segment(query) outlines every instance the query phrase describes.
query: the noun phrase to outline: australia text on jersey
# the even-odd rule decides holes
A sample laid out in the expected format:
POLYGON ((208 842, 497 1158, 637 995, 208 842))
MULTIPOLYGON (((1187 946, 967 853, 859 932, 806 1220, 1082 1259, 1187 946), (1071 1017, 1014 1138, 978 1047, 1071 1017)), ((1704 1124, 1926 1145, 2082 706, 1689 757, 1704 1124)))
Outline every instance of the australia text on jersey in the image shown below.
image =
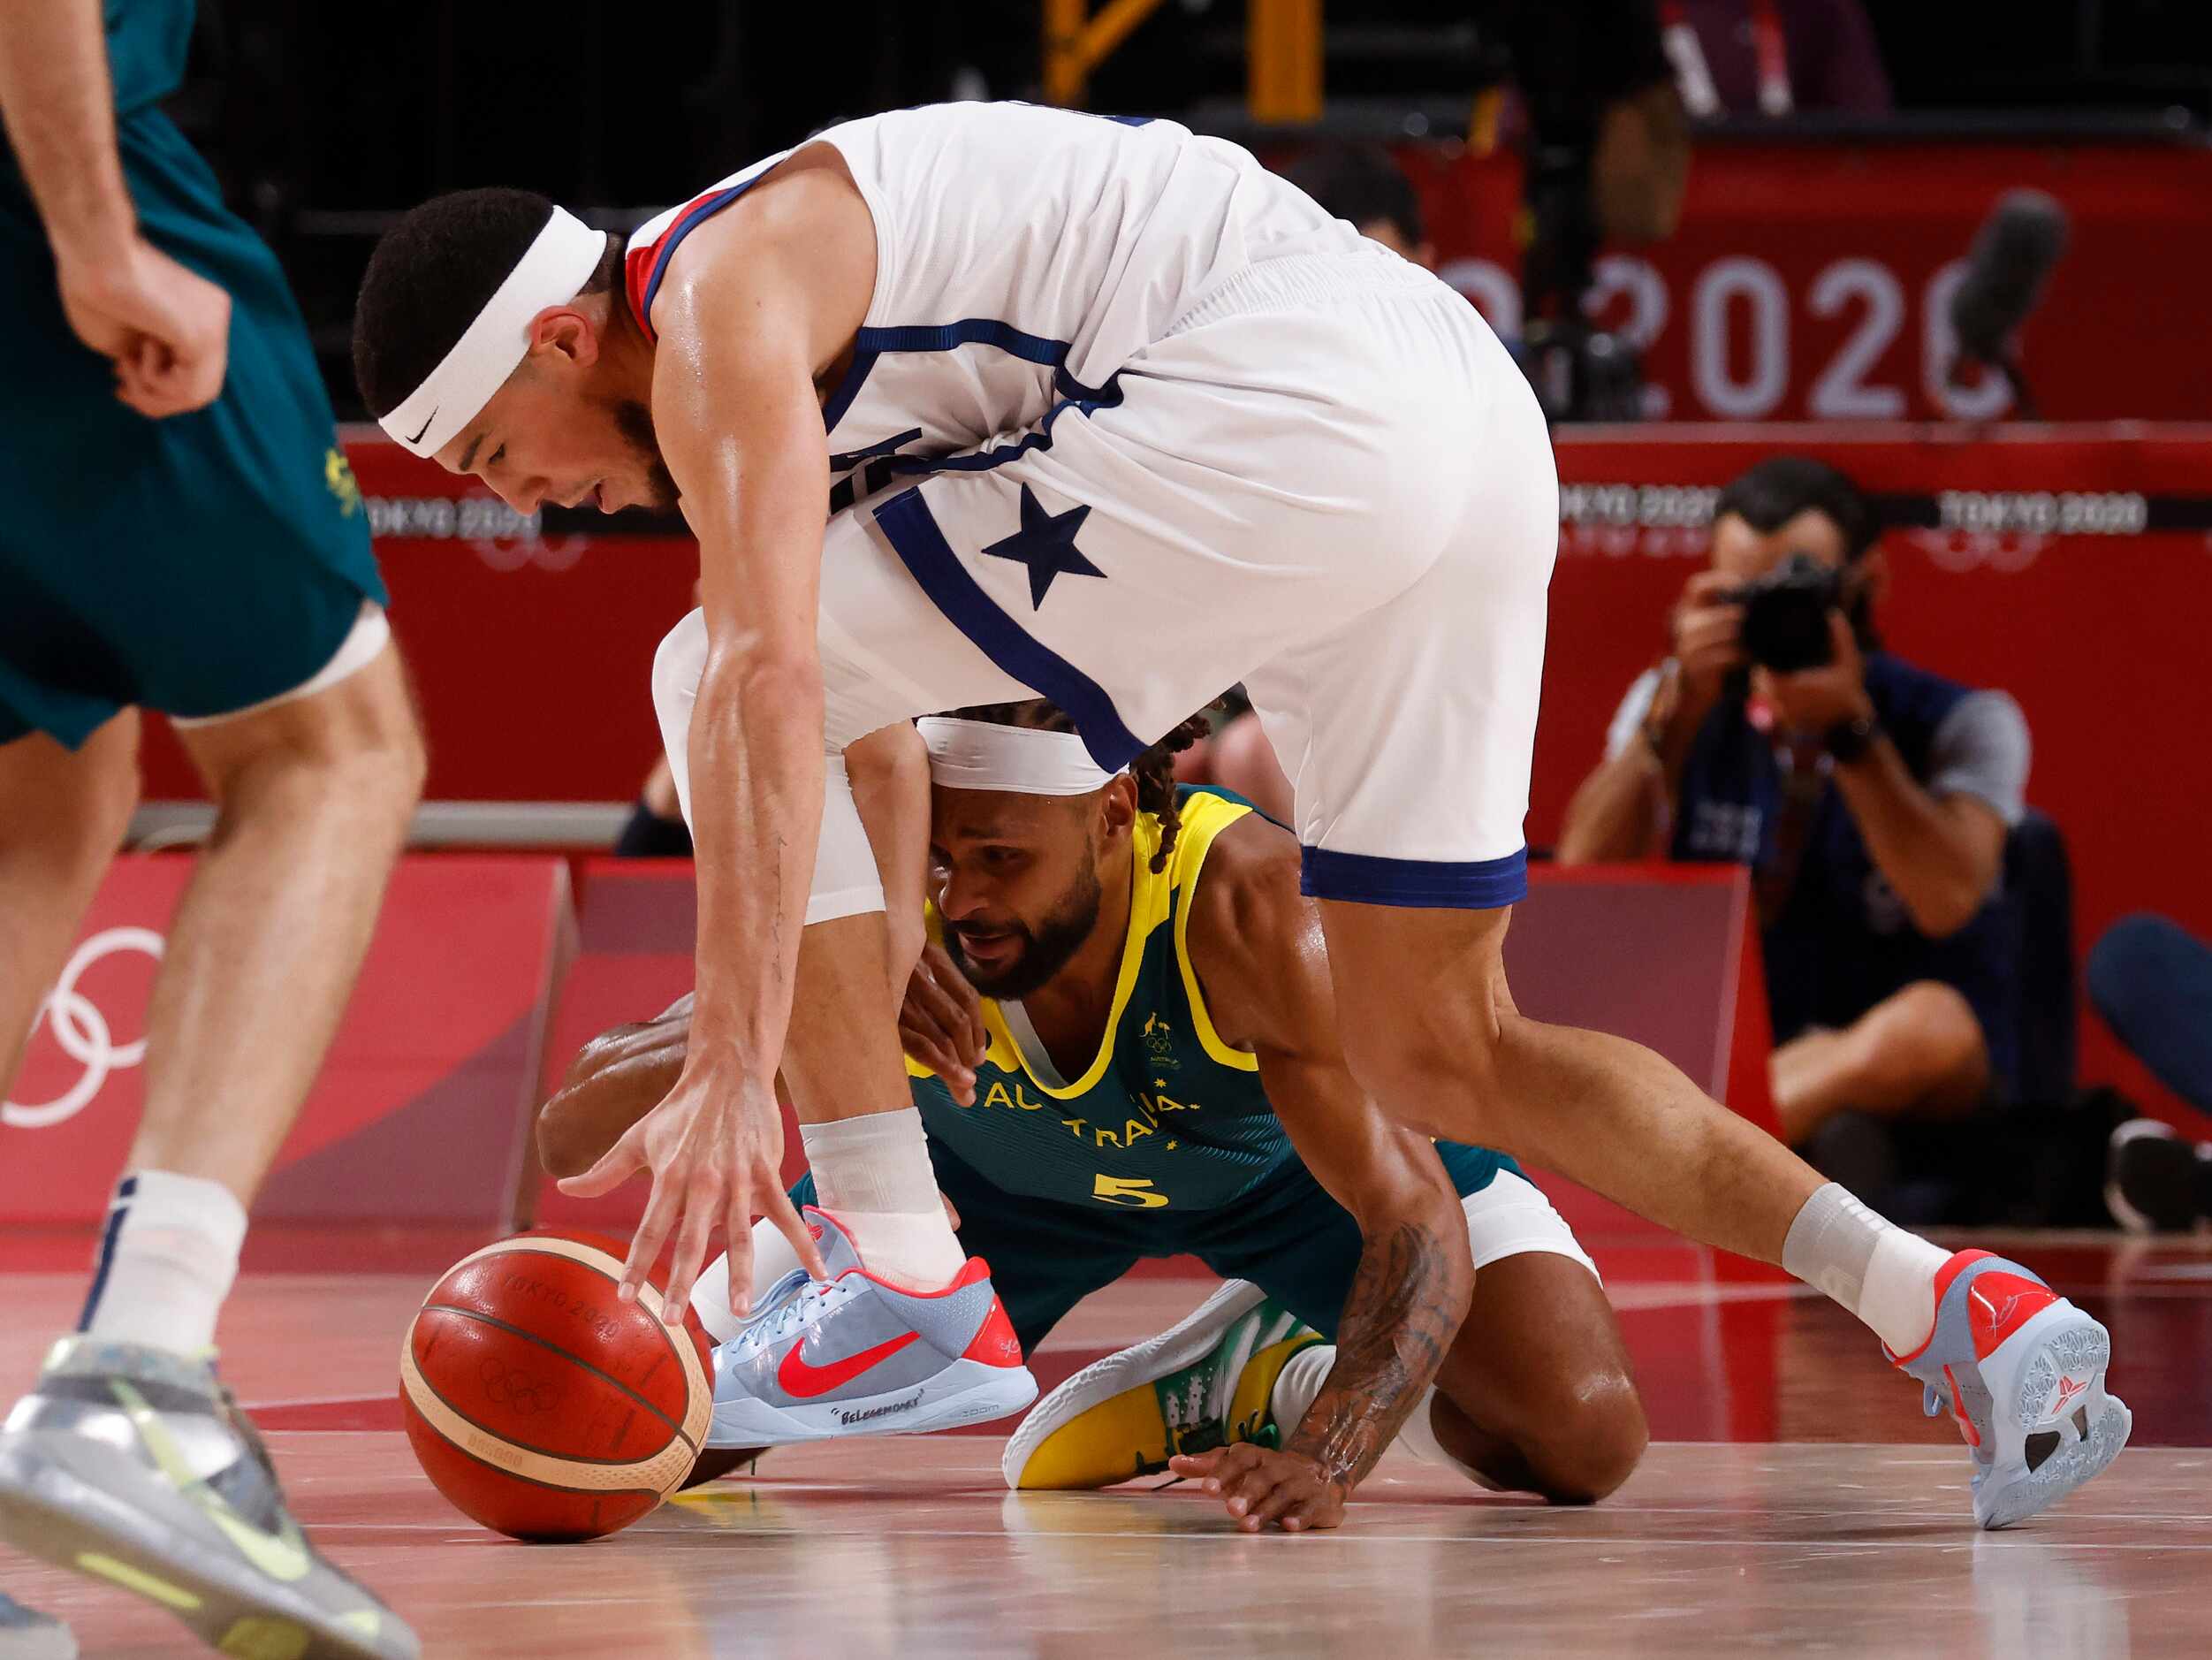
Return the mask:
MULTIPOLYGON (((1159 1119, 1167 1113, 1202 1111, 1202 1103, 1179 1101, 1165 1095, 1131 1092, 1143 1116, 1128 1118, 1121 1131, 1094 1125, 1083 1117, 1064 1115, 1063 1123, 1078 1141, 1089 1138, 1096 1147, 1128 1148, 1137 1140, 1161 1132, 1159 1119)), ((1019 1079, 1011 1083, 993 1079, 969 1110, 996 1108, 1030 1112, 1042 1110, 1048 1103, 1028 1098, 1019 1079)), ((1175 1150, 1177 1144, 1172 1138, 1165 1144, 1168 1150, 1175 1150)))

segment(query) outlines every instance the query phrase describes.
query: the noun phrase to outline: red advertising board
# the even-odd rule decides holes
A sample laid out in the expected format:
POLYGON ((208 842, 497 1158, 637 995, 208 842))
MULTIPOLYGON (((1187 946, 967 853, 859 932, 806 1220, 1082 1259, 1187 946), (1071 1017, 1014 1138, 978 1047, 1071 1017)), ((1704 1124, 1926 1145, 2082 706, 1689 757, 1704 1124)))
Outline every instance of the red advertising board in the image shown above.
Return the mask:
MULTIPOLYGON (((360 983, 326 1064, 255 1207, 262 1219, 321 1222, 363 1220, 504 1224, 519 1186, 525 1115, 534 1103, 550 1000, 568 918, 567 872, 560 859, 418 856, 403 860, 393 879, 360 983)), ((110 871, 39 1024, 0 1127, 0 1215, 13 1222, 86 1222, 103 1215, 144 1102, 146 1006, 170 919, 191 870, 188 859, 160 855, 124 857, 110 871)))
MULTIPOLYGON (((2201 419, 2212 414, 2212 354, 2198 324, 2200 273, 2212 259, 2212 148, 2143 142, 2050 143, 1732 141, 1698 147, 1677 233, 1654 248, 1608 252, 1598 263, 1599 316, 1642 346, 1653 418, 1680 421, 1997 419, 2011 410, 2008 391, 1994 380, 1948 386, 1953 347, 1946 311, 1977 226, 2005 190, 2028 186, 2056 196, 2071 217, 2071 240, 2021 339, 2032 385, 2045 419, 2201 419)), ((1398 153, 1418 187, 1443 274, 1477 302, 1509 338, 1518 331, 1520 163, 1509 153, 1477 159, 1454 145, 1404 146, 1398 153)))

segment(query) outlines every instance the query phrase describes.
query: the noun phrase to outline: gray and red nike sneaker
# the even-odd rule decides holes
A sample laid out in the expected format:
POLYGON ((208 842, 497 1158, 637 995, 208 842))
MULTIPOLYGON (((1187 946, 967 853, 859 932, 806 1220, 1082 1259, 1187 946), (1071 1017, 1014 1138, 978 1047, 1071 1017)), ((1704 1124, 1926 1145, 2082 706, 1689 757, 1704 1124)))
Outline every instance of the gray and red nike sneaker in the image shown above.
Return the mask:
POLYGON ((1029 1405, 1038 1390, 982 1259, 972 1259, 942 1291, 919 1294, 892 1286, 867 1272, 850 1237, 833 1217, 810 1206, 803 1215, 819 1241, 831 1277, 818 1282, 796 1269, 771 1289, 756 1316, 732 1339, 715 1349, 715 1402, 709 1448, 762 1447, 840 1436, 918 1433, 1003 1417, 1029 1405))
POLYGON ((1973 1459, 1973 1503, 1976 1521, 1986 1530, 2014 1526, 2058 1501, 2109 1466, 2129 1439, 2132 1415, 2104 1386, 2111 1344, 2106 1329, 2024 1267, 1983 1250, 1956 1253, 1936 1276, 1932 1335, 1918 1350, 1902 1356, 1883 1348, 1891 1363, 1924 1386, 1924 1409, 1931 1418, 1949 1411, 1973 1459))

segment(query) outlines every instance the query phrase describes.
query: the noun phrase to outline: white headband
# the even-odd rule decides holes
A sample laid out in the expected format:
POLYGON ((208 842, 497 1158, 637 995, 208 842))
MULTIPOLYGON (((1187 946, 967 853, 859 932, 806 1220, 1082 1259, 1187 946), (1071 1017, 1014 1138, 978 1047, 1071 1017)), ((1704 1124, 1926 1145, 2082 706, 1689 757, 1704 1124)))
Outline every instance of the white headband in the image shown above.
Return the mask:
POLYGON ((930 751, 932 782, 948 788, 1060 796, 1086 796, 1104 787, 1114 775, 1096 765, 1079 735, 963 719, 931 716, 916 723, 930 751))
POLYGON ((558 206, 528 250, 439 364, 406 400, 379 420, 384 430, 407 450, 427 458, 445 446, 485 406, 528 353, 530 324, 541 311, 574 299, 597 270, 606 250, 606 238, 558 206))

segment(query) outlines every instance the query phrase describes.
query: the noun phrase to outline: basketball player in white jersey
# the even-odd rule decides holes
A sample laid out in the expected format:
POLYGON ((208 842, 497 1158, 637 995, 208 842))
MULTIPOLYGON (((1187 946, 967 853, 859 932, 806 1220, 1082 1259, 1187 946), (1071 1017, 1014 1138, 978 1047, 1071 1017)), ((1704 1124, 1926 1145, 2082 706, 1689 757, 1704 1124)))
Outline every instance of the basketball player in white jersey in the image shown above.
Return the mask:
MULTIPOLYGON (((669 1296, 686 1296, 718 1224, 730 1238, 734 1305, 749 1299, 749 1218, 773 1219, 817 1274, 821 1257, 777 1185, 780 1057, 820 1192, 878 1277, 921 1289, 948 1284, 963 1268, 902 1081, 878 871, 840 758, 863 735, 924 712, 1045 695, 1074 717, 1096 762, 1111 771, 1231 682, 1243 681, 1295 788, 1306 890, 1318 898, 1351 1069, 1384 1113, 1418 1130, 1514 1151, 1698 1239, 1787 1267, 1862 1317, 1973 1448, 1976 1519, 1998 1527, 2040 1511, 2110 1463, 2130 1420, 2103 1387, 2107 1333, 2023 1268, 1983 1253, 1950 1253, 1890 1226, 1638 1046, 1521 1017, 1505 985, 1501 944, 1525 879, 1522 834, 1556 520, 1555 476, 1536 400, 1478 314, 1438 280, 1328 217, 1239 148, 1184 130, 1010 104, 912 109, 842 125, 732 177, 618 245, 526 192, 462 192, 416 209, 379 246, 362 286, 354 339, 361 389, 388 433, 514 505, 679 506, 702 544, 703 614, 662 649, 656 697, 685 769, 699 857, 700 940, 693 1034, 681 1080, 572 1191, 596 1194, 648 1168, 655 1186, 630 1261, 633 1277, 673 1242, 669 1296)), ((762 1315, 833 1321, 832 1296, 762 1315)), ((918 844, 878 849, 889 869, 921 857, 918 844)))

